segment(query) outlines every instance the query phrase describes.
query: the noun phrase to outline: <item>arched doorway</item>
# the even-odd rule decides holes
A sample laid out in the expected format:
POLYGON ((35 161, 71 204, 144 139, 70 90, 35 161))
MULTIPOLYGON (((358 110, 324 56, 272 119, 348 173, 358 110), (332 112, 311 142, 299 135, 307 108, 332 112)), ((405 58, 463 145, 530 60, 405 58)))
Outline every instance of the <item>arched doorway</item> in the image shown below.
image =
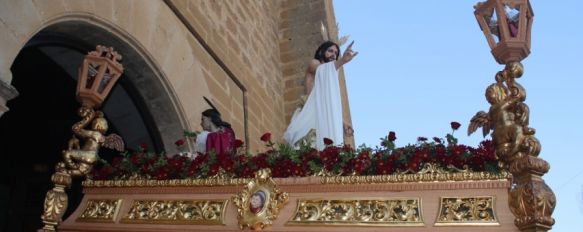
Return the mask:
MULTIPOLYGON (((164 136, 175 137, 165 131, 174 131, 179 134, 185 127, 183 117, 173 108, 175 101, 165 88, 164 79, 141 49, 103 24, 81 20, 70 19, 60 21, 45 28, 32 37, 14 61, 11 69, 13 78, 11 83, 19 92, 19 96, 7 103, 10 110, 0 118, 0 156, 2 157, 0 177, 0 231, 34 231, 42 227, 40 219, 43 205, 44 195, 51 187, 50 176, 54 171, 54 165, 61 159, 60 155, 71 135, 71 126, 79 120, 75 112, 79 105, 75 100, 75 92, 77 68, 84 55, 98 44, 114 47, 125 58, 122 62, 125 68, 124 75, 103 105, 103 111, 110 124, 110 132, 120 134, 125 140, 128 149, 136 148, 141 144, 146 144, 149 148, 158 152, 164 151, 168 140, 164 136)), ((69 211, 75 210, 81 198, 80 180, 76 180, 69 192, 69 211)), ((101 150, 100 155, 107 159, 118 154, 101 150)))

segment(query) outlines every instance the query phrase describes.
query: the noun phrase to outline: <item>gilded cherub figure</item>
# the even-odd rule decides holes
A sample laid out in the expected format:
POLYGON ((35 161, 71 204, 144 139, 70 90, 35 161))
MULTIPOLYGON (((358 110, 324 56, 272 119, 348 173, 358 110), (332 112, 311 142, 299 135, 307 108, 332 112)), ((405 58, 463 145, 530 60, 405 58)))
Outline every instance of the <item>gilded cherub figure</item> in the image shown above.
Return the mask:
POLYGON ((486 99, 491 105, 488 113, 481 111, 477 113, 471 120, 468 129, 468 135, 472 134, 479 127, 483 127, 483 135, 486 136, 493 129, 492 136, 494 145, 496 149, 496 155, 500 162, 501 166, 506 166, 509 161, 524 155, 525 149, 524 143, 526 136, 534 134, 534 130, 528 127, 528 120, 529 110, 527 105, 523 103, 526 97, 525 89, 513 80, 520 77, 523 73, 523 69, 521 64, 517 62, 513 62, 508 64, 504 70, 496 73, 496 83, 490 85, 486 90, 486 99))
POLYGON ((101 111, 95 112, 92 108, 83 106, 78 111, 78 115, 83 119, 72 126, 72 131, 75 133, 68 143, 68 149, 63 151, 63 159, 64 161, 57 164, 57 171, 67 173, 73 176, 84 176, 90 172, 95 162, 98 158, 98 151, 101 146, 120 151, 124 151, 124 144, 122 138, 115 133, 105 137, 105 134, 108 129, 108 124, 101 111), (78 137, 84 139, 84 145, 80 146, 78 137), (83 129, 90 123, 90 129, 83 129))

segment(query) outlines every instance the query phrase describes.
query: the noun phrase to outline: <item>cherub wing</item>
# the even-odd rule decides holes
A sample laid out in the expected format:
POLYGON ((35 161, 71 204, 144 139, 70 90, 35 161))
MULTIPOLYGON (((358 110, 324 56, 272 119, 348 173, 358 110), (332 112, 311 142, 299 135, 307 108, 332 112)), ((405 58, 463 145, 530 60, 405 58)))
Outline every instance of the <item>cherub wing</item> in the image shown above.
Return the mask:
POLYGON ((125 148, 123 138, 116 134, 111 134, 107 136, 106 135, 103 145, 104 147, 115 150, 120 151, 120 152, 125 150, 125 148))
POLYGON ((478 111, 472 118, 468 127, 468 136, 472 134, 474 132, 480 127, 482 127, 483 131, 483 136, 485 137, 490 131, 491 127, 489 118, 487 113, 483 111, 478 111))

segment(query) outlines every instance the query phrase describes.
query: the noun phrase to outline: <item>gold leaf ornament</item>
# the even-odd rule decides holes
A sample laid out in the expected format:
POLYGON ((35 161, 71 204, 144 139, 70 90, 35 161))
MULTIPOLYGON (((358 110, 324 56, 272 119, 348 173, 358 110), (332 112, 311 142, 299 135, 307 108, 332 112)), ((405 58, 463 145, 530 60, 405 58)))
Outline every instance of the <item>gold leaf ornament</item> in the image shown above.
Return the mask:
POLYGON ((278 217, 279 211, 289 200, 289 194, 286 192, 282 192, 276 185, 271 176, 271 169, 263 169, 255 172, 255 179, 250 180, 242 191, 232 198, 233 202, 237 208, 239 225, 241 229, 249 228, 255 230, 262 230, 273 223, 274 220, 278 217))

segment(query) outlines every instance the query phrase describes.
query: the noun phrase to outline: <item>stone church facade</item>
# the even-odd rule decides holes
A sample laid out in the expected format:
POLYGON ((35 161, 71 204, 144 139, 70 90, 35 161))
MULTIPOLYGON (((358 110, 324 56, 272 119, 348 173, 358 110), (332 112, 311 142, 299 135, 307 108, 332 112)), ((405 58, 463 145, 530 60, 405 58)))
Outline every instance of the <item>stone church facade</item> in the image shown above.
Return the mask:
MULTIPOLYGON (((85 46, 78 50, 91 49, 97 44, 112 46, 124 56, 125 78, 135 87, 155 125, 153 130, 159 132, 162 150, 173 152, 175 141, 180 138, 183 129, 200 130, 200 113, 209 107, 202 96, 209 98, 222 114, 224 120, 232 124, 238 138, 248 143, 251 153, 265 148, 258 138, 265 132, 271 132, 275 141, 279 142, 303 91, 303 79, 307 63, 322 40, 321 25, 327 26, 329 38, 337 38, 338 34, 331 0, 314 0, 298 1, 292 0, 270 1, 255 0, 237 1, 200 0, 132 1, 20 1, 2 0, 0 10, 0 115, 10 110, 6 103, 19 96, 19 90, 12 85, 13 75, 10 69, 16 57, 24 47, 53 42, 37 38, 41 35, 57 35, 63 44, 63 38, 85 46)), ((345 127, 351 131, 351 122, 343 76, 341 71, 345 127)), ((75 66, 80 60, 60 61, 61 66, 75 66)), ((352 145, 353 139, 350 135, 344 140, 352 145)), ((75 76, 75 70, 71 68, 70 75, 75 76)), ((51 52, 44 51, 50 57, 51 52)))
MULTIPOLYGON (((75 112, 79 106, 74 97, 78 68, 84 56, 98 44, 112 47, 123 56, 124 74, 104 104, 103 110, 112 130, 124 138, 127 148, 133 149, 144 144, 153 151, 174 154, 177 150, 174 142, 183 137, 183 130, 200 131, 201 112, 211 107, 202 98, 207 97, 221 113, 224 120, 231 123, 238 139, 244 140, 251 154, 267 149, 259 138, 266 132, 270 132, 274 142, 281 142, 283 133, 303 94, 305 69, 309 60, 322 40, 321 25, 326 27, 329 38, 338 38, 332 0, 146 0, 0 0, 0 158, 0 230, 25 231, 39 228, 44 193, 50 188, 50 177, 71 133, 71 126, 80 119, 75 112)), ((340 71, 345 127, 351 132, 351 122, 343 73, 340 71)), ((81 187, 73 184, 69 208, 75 209, 80 200, 81 187)), ((348 133, 344 142, 353 144, 352 134, 348 133)), ((195 146, 191 140, 188 145, 191 149, 195 146)))

